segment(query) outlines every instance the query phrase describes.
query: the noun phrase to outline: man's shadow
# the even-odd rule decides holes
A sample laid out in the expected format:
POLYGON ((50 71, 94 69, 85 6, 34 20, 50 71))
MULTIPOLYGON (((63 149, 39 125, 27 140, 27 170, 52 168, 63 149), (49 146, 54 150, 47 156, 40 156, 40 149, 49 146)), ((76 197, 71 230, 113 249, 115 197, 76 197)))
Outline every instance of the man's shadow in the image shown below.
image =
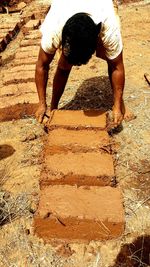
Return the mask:
POLYGON ((132 243, 126 244, 123 245, 117 257, 114 265, 110 267, 146 267, 150 266, 150 235, 142 235, 135 239, 132 243))
POLYGON ((107 76, 102 76, 100 77, 95 77, 85 80, 78 89, 73 99, 68 103, 61 108, 62 109, 78 110, 80 109, 84 110, 89 109, 98 109, 104 111, 110 110, 112 108, 113 104, 113 96, 112 91, 109 80, 107 76))
MULTIPOLYGON (((103 112, 109 111, 112 110, 113 104, 113 94, 109 79, 107 76, 103 76, 99 77, 95 77, 85 80, 78 89, 73 99, 68 103, 61 108, 61 109, 72 110, 84 110, 91 109, 95 110, 97 109, 103 112)), ((123 130, 123 128, 122 124, 115 128, 110 128, 108 131, 110 135, 117 134, 123 130)), ((111 115, 111 112, 109 112, 109 115, 111 115)))

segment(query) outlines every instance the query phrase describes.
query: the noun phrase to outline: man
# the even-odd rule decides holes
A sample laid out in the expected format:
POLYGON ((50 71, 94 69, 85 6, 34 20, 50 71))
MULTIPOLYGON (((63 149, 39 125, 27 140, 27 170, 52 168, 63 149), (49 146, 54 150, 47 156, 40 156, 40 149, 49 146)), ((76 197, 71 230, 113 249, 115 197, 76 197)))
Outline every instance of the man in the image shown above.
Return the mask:
POLYGON ((53 82, 53 88, 51 104, 51 110, 58 108, 59 101, 65 88, 72 66, 77 65, 86 64, 93 54, 96 52, 96 56, 105 60, 108 65, 108 72, 113 92, 114 99, 113 112, 114 124, 115 126, 119 125, 126 116, 123 99, 123 94, 125 78, 123 59, 122 51, 123 47, 118 18, 116 16, 112 0, 98 1, 100 0, 53 0, 51 8, 46 17, 44 22, 41 27, 42 37, 40 50, 36 67, 35 79, 39 98, 39 107, 36 113, 37 120, 41 123, 42 122, 47 108, 46 101, 46 88, 47 84, 49 67, 58 48, 61 52, 53 82))

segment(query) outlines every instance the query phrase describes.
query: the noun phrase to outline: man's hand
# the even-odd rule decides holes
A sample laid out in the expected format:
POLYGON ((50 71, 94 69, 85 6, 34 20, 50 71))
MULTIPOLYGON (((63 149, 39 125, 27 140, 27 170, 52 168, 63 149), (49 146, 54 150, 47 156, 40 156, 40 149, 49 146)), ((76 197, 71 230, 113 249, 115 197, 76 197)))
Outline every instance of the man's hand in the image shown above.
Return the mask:
POLYGON ((42 123, 44 118, 44 116, 46 112, 47 107, 46 104, 39 104, 39 106, 35 114, 36 118, 39 123, 42 123))

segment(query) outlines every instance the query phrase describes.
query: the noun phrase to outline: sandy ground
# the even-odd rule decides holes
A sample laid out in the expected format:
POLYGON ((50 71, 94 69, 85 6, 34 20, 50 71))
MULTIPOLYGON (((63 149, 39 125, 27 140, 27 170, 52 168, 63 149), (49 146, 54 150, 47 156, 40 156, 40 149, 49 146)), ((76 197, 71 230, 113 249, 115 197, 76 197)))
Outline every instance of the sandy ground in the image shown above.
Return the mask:
MULTIPOLYGON (((149 14, 150 6, 148 1, 135 4, 125 5, 120 6, 119 11, 121 21, 124 46, 124 60, 126 72, 126 83, 124 95, 125 101, 128 106, 137 116, 135 120, 127 123, 123 122, 122 126, 116 131, 110 131, 114 152, 115 168, 118 184, 123 192, 126 215, 126 227, 124 235, 120 239, 104 242, 95 242, 93 241, 88 244, 69 244, 57 243, 50 245, 46 244, 33 235, 33 230, 32 226, 33 218, 39 198, 40 156, 42 149, 42 138, 45 134, 43 126, 38 124, 35 119, 31 117, 19 120, 0 123, 0 144, 1 148, 0 157, 0 206, 1 208, 0 219, 3 218, 3 224, 0 229, 0 266, 12 266, 27 267, 31 266, 50 267, 128 267, 141 267, 150 266, 150 184, 149 180, 150 172, 150 94, 150 88, 144 77, 144 73, 150 73, 150 65, 149 52, 150 48, 149 31, 149 27, 150 19, 149 14)), ((99 108, 111 109, 112 103, 112 96, 110 86, 108 79, 106 63, 93 56, 92 60, 85 66, 74 68, 71 74, 64 94, 58 107, 68 109, 99 108)), ((50 75, 47 98, 50 103, 52 78, 56 65, 55 59, 50 75)), ((18 46, 19 37, 14 42, 13 50, 18 46)), ((8 52, 9 46, 4 53, 6 58, 10 56, 8 52)))

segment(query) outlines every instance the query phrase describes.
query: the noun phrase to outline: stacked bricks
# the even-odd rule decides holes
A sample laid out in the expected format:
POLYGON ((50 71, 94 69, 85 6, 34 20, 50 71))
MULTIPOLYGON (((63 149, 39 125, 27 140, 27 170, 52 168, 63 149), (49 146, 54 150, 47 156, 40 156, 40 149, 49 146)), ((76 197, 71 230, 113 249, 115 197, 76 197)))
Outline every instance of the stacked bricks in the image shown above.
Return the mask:
MULTIPOLYGON (((1 71, 0 88, 0 121, 3 121, 23 118, 27 116, 34 115, 38 105, 38 97, 36 88, 35 83, 35 66, 38 56, 39 48, 40 46, 41 34, 38 28, 40 27, 41 21, 45 15, 48 11, 49 7, 48 5, 38 5, 37 3, 33 4, 32 3, 25 7, 22 14, 10 14, 0 15, 0 30, 1 34, 4 33, 2 37, 0 44, 0 51, 3 51, 6 47, 11 37, 12 39, 15 33, 15 36, 17 31, 22 30, 21 36, 23 37, 20 43, 20 47, 16 51, 14 58, 11 62, 7 68, 1 71)), ((3 59, 1 56, 1 63, 3 66, 3 59)))
POLYGON ((1 14, 0 17, 0 52, 1 52, 5 49, 7 45, 15 36, 18 32, 22 26, 24 22, 25 21, 21 20, 20 16, 15 14, 8 15, 4 14, 6 15, 1 14))
POLYGON ((2 121, 21 118, 27 115, 33 115, 37 109, 38 101, 38 97, 35 82, 35 65, 37 60, 40 42, 41 35, 38 29, 33 30, 33 27, 30 31, 30 28, 22 41, 21 40, 20 46, 10 67, 6 71, 2 72, 1 78, 0 93, 0 107, 1 105, 0 113, 0 121, 2 121))
POLYGON ((44 239, 47 243, 55 239, 62 239, 68 242, 98 240, 105 240, 118 237, 124 232, 124 215, 122 195, 119 189, 113 186, 115 179, 113 163, 113 159, 111 153, 111 148, 110 139, 106 130, 106 113, 96 110, 82 111, 56 110, 52 112, 46 126, 48 135, 44 141, 43 158, 43 162, 40 180, 40 185, 41 191, 39 205, 38 209, 34 218, 34 224, 35 234, 44 239))

